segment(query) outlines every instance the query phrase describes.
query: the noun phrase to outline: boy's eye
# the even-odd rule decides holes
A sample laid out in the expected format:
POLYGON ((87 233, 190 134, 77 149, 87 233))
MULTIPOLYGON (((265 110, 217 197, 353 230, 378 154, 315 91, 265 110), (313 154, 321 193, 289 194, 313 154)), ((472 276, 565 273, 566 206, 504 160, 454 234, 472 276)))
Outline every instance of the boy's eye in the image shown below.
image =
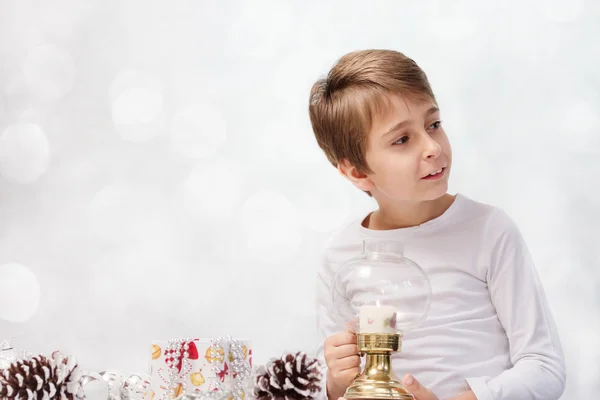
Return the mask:
POLYGON ((405 143, 408 141, 408 136, 403 136, 392 144, 397 145, 405 143))
POLYGON ((436 130, 440 128, 441 126, 441 121, 437 121, 432 124, 431 124, 429 128, 432 129, 436 130))

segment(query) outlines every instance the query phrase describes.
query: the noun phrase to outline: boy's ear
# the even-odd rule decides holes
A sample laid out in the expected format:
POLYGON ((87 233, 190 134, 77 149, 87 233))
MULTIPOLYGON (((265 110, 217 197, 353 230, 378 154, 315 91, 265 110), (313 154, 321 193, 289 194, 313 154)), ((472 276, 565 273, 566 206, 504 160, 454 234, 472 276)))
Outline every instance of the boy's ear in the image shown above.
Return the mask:
POLYGON ((370 192, 374 188, 374 184, 370 177, 365 173, 361 172, 355 167, 346 159, 344 159, 338 163, 338 171, 355 185, 359 189, 366 192, 370 192))

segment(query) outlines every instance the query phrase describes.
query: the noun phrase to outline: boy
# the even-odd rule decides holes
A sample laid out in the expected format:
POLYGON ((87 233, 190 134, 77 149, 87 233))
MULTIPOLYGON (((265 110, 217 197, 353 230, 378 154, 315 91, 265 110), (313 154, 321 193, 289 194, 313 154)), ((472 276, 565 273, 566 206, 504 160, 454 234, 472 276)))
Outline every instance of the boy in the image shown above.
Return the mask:
POLYGON ((317 81, 311 90, 309 110, 312 127, 318 143, 332 164, 358 188, 373 197, 379 206, 377 210, 345 227, 333 237, 325 252, 318 280, 318 331, 324 341, 319 350, 327 365, 326 387, 329 400, 339 399, 359 372, 360 364, 355 336, 336 323, 330 293, 333 275, 344 262, 360 253, 363 238, 403 239, 407 257, 417 262, 429 274, 432 290, 430 310, 426 322, 404 335, 402 352, 394 354, 394 370, 418 400, 448 399, 511 400, 558 400, 564 390, 566 375, 562 348, 548 303, 526 246, 516 225, 501 209, 472 200, 461 194, 453 195, 447 193, 452 161, 451 147, 440 121, 440 111, 426 75, 413 60, 398 52, 386 50, 369 50, 350 53, 341 58, 324 79, 317 81))

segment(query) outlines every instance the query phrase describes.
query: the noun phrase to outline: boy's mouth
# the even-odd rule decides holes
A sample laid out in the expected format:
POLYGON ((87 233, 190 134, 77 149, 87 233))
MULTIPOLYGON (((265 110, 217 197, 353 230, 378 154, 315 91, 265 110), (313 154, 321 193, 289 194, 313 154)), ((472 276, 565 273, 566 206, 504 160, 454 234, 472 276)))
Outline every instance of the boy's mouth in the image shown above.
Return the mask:
POLYGON ((446 168, 444 167, 427 175, 420 179, 429 180, 433 180, 441 178, 444 175, 445 171, 446 168))

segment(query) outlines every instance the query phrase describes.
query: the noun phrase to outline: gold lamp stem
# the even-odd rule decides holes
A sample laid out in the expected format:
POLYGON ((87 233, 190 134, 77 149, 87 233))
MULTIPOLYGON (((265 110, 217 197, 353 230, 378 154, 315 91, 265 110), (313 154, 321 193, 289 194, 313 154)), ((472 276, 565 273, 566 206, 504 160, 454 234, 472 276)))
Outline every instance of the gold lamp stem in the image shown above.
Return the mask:
POLYGON ((401 336, 397 334, 358 334, 358 346, 360 352, 366 354, 365 365, 365 369, 355 380, 345 393, 345 397, 350 400, 382 399, 383 400, 413 400, 414 396, 407 391, 403 386, 400 380, 395 374, 392 368, 391 357, 392 352, 400 350, 401 344, 401 336))
POLYGON ((398 379, 394 373, 391 364, 391 353, 367 353, 365 360, 365 369, 363 373, 367 378, 375 380, 386 380, 389 378, 393 378, 398 379))

